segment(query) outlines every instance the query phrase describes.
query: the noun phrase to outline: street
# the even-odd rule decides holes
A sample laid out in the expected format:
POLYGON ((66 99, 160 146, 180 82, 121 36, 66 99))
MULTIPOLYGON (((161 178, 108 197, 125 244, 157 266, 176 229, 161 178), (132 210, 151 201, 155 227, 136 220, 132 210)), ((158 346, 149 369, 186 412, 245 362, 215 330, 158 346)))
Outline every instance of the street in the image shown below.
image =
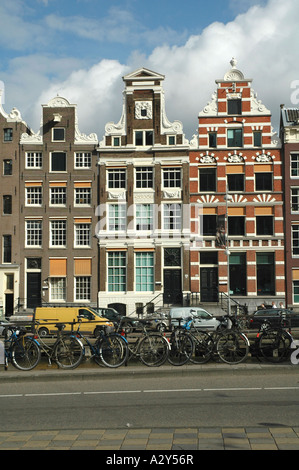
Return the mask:
POLYGON ((178 373, 164 375, 161 368, 159 374, 147 376, 131 375, 127 377, 86 380, 68 380, 34 381, 11 383, 1 382, 0 398, 1 414, 0 431, 51 430, 102 429, 187 427, 252 426, 299 426, 299 368, 285 369, 275 368, 262 371, 245 371, 227 370, 223 373, 203 373, 182 375, 178 373))

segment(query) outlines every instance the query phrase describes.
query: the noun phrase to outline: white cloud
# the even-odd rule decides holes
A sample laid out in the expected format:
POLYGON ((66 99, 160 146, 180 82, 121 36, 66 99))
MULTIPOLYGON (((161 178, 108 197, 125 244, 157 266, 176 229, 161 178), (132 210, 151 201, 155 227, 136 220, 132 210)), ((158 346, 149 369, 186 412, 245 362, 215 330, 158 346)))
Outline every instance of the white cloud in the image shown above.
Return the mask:
MULTIPOLYGON (((74 103, 78 103, 79 127, 85 133, 96 132, 101 141, 107 121, 118 121, 121 115, 123 82, 121 77, 126 73, 143 66, 165 75, 166 109, 169 120, 182 120, 186 136, 189 140, 196 131, 198 121, 197 116, 209 100, 216 87, 215 79, 223 77, 226 71, 230 68, 229 62, 232 57, 238 58, 238 66, 247 78, 253 78, 253 88, 258 94, 258 98, 272 111, 274 127, 278 127, 280 102, 290 106, 291 88, 291 83, 299 77, 298 44, 298 32, 299 2, 295 0, 269 0, 265 6, 255 5, 246 12, 237 16, 234 21, 224 24, 217 22, 211 24, 198 35, 193 35, 181 46, 162 46, 155 48, 149 56, 137 50, 130 57, 126 64, 110 60, 103 60, 89 68, 82 61, 59 59, 47 56, 45 64, 40 56, 40 62, 46 68, 31 74, 33 85, 28 78, 19 93, 23 92, 21 112, 26 109, 26 121, 35 129, 39 124, 42 104, 47 102, 58 93, 74 103), (37 103, 34 114, 31 110, 33 99, 37 103), (53 78, 49 73, 52 64, 53 78), (55 73, 62 68, 60 76, 55 73), (33 87, 39 81, 37 88, 33 87), (26 95, 28 96, 26 108, 26 95)), ((21 71, 26 78, 26 57, 22 62, 14 63, 16 74, 21 71)), ((30 61, 27 62, 27 71, 30 77, 30 61)))

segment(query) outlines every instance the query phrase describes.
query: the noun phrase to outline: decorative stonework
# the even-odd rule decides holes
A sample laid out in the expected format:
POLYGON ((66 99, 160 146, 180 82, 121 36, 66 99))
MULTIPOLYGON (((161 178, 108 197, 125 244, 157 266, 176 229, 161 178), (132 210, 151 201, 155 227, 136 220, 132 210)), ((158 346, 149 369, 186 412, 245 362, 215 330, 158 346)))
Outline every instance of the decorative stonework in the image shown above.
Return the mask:
POLYGON ((201 195, 197 201, 200 204, 215 204, 215 205, 219 203, 219 199, 214 195, 201 195))
POLYGON ((135 102, 135 118, 140 120, 142 119, 146 120, 148 119, 152 119, 152 102, 150 101, 144 101, 140 102, 135 102))
POLYGON ((253 198, 253 201, 259 203, 266 203, 275 202, 276 200, 276 198, 269 194, 259 194, 257 197, 253 198))

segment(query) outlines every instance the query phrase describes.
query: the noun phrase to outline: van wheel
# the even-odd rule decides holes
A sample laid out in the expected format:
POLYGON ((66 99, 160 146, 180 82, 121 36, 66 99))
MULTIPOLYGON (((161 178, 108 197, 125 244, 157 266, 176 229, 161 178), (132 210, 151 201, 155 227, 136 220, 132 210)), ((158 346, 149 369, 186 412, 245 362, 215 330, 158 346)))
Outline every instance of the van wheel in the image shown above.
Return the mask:
POLYGON ((45 337, 49 335, 49 332, 47 328, 43 327, 39 329, 38 332, 39 336, 41 337, 45 337))

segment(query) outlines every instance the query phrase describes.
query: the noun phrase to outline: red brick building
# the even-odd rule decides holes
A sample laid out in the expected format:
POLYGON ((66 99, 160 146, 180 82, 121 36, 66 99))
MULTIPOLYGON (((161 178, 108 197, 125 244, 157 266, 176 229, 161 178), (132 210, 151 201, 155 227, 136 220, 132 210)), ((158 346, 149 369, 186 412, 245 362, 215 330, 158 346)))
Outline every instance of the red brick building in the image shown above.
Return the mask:
MULTIPOLYGON (((268 303, 285 301, 283 206, 281 146, 279 138, 273 133, 271 122, 271 113, 259 100, 251 87, 252 79, 247 79, 236 67, 236 62, 234 58, 231 62, 232 69, 225 74, 224 78, 216 81, 217 88, 208 104, 199 114, 198 135, 194 136, 190 144, 190 202, 201 204, 201 214, 202 242, 193 247, 190 254, 191 294, 202 302, 215 302, 229 292, 232 299, 248 306, 250 311, 263 302, 268 303), (220 242, 216 233, 224 235, 220 242), (226 190, 230 200, 226 203, 226 190)), ((195 215, 192 223, 198 222, 195 215)))

